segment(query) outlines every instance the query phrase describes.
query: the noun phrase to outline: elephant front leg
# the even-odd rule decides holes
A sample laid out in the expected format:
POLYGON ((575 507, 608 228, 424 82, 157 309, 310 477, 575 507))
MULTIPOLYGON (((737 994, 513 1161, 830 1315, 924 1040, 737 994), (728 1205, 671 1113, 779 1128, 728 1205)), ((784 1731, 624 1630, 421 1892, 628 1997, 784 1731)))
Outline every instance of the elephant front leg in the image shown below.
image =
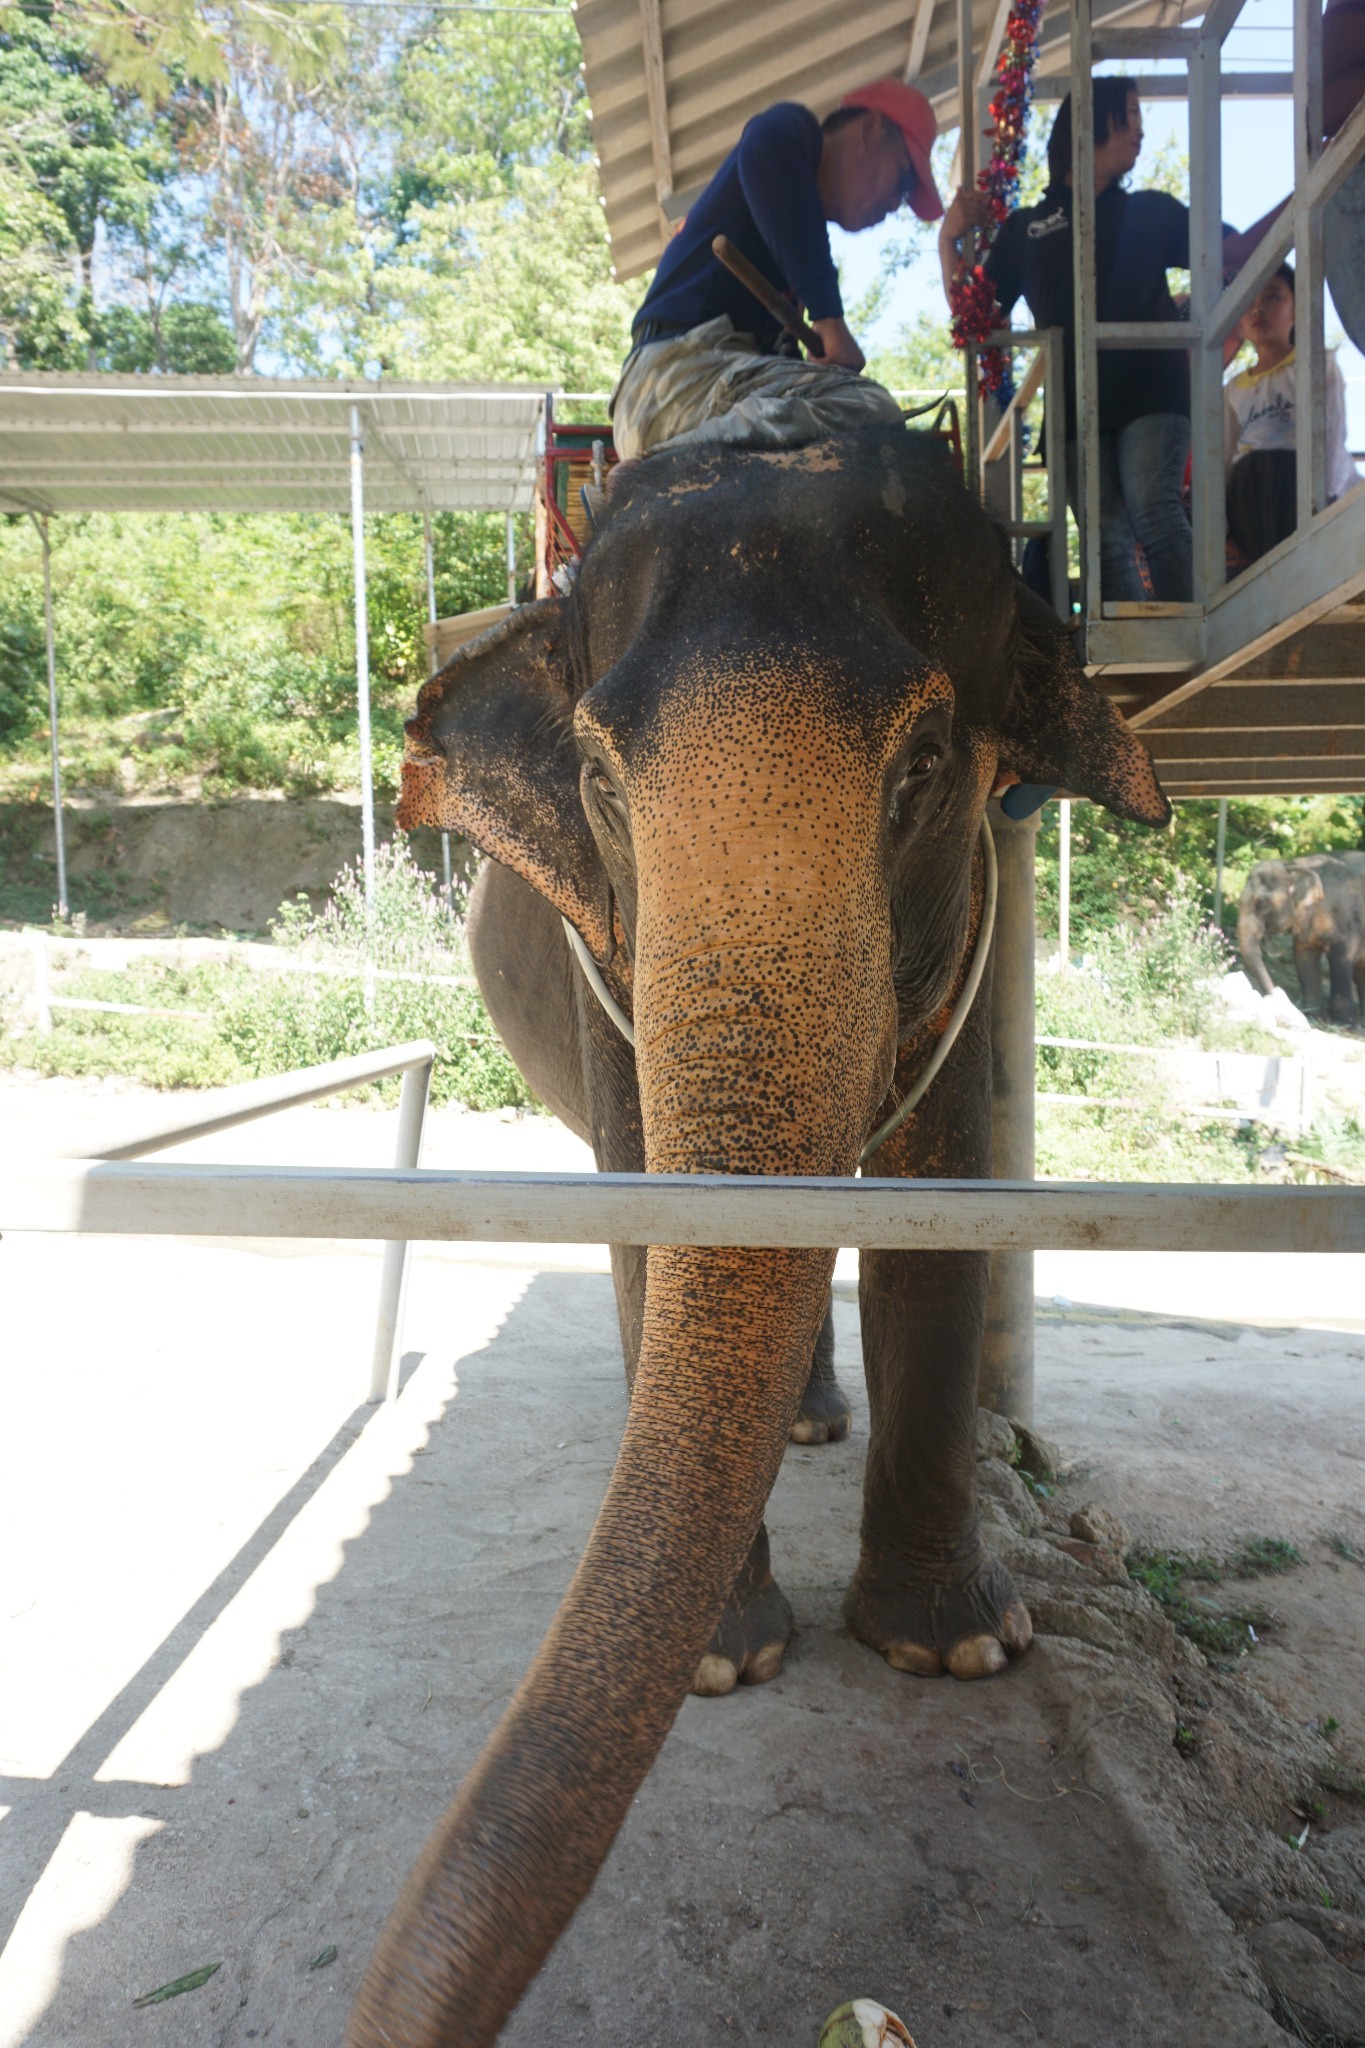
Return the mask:
POLYGON ((761 1525, 752 1547, 737 1579, 707 1651, 700 1661, 690 1689, 697 1695, 711 1697, 729 1694, 739 1683, 758 1684, 774 1678, 782 1668, 786 1647, 794 1631, 793 1611, 772 1576, 766 1525, 761 1525))
POLYGON ((963 1679, 992 1675, 1029 1644, 1032 1624, 1007 1572, 983 1548, 975 1494, 976 1384, 990 1263, 982 1254, 864 1253, 860 1281, 864 1351, 872 1419, 858 1567, 843 1608, 849 1629, 898 1669, 929 1676, 946 1671, 963 1679))
POLYGON ((1306 1014, 1319 1014, 1323 1007, 1321 951, 1316 947, 1303 944, 1296 939, 1293 948, 1294 963, 1300 986, 1302 1007, 1306 1014))

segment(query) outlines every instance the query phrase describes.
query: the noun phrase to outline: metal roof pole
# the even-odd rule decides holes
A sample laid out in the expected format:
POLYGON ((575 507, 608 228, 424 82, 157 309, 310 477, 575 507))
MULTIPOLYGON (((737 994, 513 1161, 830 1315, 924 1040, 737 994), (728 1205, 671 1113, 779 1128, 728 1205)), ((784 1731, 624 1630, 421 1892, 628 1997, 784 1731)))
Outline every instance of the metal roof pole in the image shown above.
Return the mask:
POLYGON ((1225 538, 1224 409, 1222 343, 1212 335, 1212 316, 1223 287, 1221 160, 1221 48, 1216 20, 1211 31, 1205 28, 1188 60, 1191 209, 1190 230, 1191 324, 1200 337, 1191 354, 1193 597, 1206 605, 1226 581, 1225 538))
MULTIPOLYGON (((434 548, 430 515, 424 511, 423 518, 424 551, 427 593, 428 622, 434 627, 437 619, 434 572, 434 548)), ((450 836, 444 829, 441 833, 443 884, 448 908, 454 909, 450 836)), ((434 675, 439 665, 439 655, 434 634, 428 648, 428 675, 434 675)))
MULTIPOLYGON (((976 97, 973 58, 972 0, 957 0, 957 57, 960 128, 959 154, 962 185, 973 188, 977 173, 975 119, 976 97)), ((965 394, 963 429, 965 477, 969 490, 980 497, 980 423, 978 400, 978 363, 976 345, 970 342, 964 350, 965 394)), ((962 242, 963 265, 969 273, 976 263, 976 235, 969 229, 962 242)))
POLYGON ((357 697, 360 756, 364 890, 367 907, 373 903, 375 852, 369 679, 367 591, 364 539, 363 432, 359 406, 350 407, 350 468, 356 649, 357 697))
POLYGON ((1066 423, 1077 444, 1075 513, 1079 531, 1082 573, 1083 615, 1086 625, 1102 620, 1100 486, 1096 313, 1094 135, 1092 72, 1092 0, 1074 0, 1071 33, 1072 158, 1075 382, 1077 419, 1066 423))
POLYGON ((55 841, 58 885, 57 913, 64 922, 69 916, 59 749, 58 703, 56 681, 54 619, 51 576, 51 560, 48 516, 29 513, 40 538, 43 564, 45 637, 55 841))
POLYGON ((1310 203, 1311 172, 1322 149, 1322 10, 1313 0, 1294 0, 1293 23, 1294 109, 1294 242, 1296 319, 1295 402, 1297 449, 1297 533, 1300 546, 1308 541, 1314 512, 1325 506, 1325 447, 1322 208, 1310 203))
POLYGON ((505 533, 507 588, 507 602, 515 607, 517 600, 516 558, 515 547, 515 517, 512 511, 508 510, 505 515, 505 533))

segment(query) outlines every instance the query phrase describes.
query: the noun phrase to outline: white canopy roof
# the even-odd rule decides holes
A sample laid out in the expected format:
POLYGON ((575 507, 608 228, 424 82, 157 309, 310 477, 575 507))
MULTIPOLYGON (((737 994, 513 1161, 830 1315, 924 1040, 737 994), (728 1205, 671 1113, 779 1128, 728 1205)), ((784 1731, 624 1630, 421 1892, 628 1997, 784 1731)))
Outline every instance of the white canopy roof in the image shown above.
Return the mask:
POLYGON ((359 406, 365 442, 366 511, 520 511, 531 507, 538 433, 546 393, 534 386, 56 373, 0 373, 0 509, 57 512, 104 510, 350 511, 350 408, 359 406))
MULTIPOLYGON (((716 170, 750 117, 778 100, 797 99, 824 117, 850 89, 882 75, 908 76, 927 92, 943 129, 958 123, 957 0, 865 0, 855 7, 823 0, 579 0, 576 11, 615 268, 624 279, 656 263, 663 243, 662 218, 676 220, 716 170)), ((1186 26, 1205 11, 1193 0, 1092 0, 1098 57, 1103 57, 1103 31, 1151 25, 1186 26)), ((1003 37, 1010 0, 972 0, 973 41, 980 83, 988 80, 1003 37)), ((1053 4, 1042 17, 1039 63, 1043 72, 1064 70, 1069 60, 1070 5, 1053 4)))

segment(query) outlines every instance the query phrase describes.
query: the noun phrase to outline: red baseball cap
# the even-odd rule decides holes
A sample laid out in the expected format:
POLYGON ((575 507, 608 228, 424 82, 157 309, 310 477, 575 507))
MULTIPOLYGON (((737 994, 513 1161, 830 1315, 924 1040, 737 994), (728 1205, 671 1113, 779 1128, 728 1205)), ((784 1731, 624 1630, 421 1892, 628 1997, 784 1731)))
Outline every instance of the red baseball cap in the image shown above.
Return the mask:
POLYGON ((938 132, 937 121, 929 100, 917 89, 890 75, 873 81, 843 96, 842 107, 876 111, 899 129, 905 141, 916 180, 908 202, 918 216, 928 222, 940 218, 945 211, 932 174, 930 152, 938 132))

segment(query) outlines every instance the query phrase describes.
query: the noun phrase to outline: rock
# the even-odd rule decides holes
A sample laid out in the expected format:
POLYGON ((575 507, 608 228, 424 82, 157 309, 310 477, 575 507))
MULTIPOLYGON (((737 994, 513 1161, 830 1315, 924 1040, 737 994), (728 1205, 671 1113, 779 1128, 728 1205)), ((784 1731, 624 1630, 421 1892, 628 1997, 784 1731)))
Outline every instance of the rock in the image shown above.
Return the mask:
POLYGON ((1018 1463, 1019 1449, 1013 1429, 1003 1417, 987 1409, 978 1407, 976 1414, 976 1455, 978 1460, 996 1458, 1010 1467, 1018 1463))
POLYGON ((1124 1637, 1111 1619, 1082 1601, 1044 1597, 1029 1601, 1030 1612, 1036 1634, 1066 1637, 1106 1651, 1119 1652, 1124 1646, 1124 1637))
POLYGON ((1056 1549, 1071 1557, 1101 1578, 1118 1583, 1126 1580, 1128 1575, 1122 1555, 1093 1541, 1083 1540, 1074 1535, 1052 1536, 1049 1540, 1056 1549))
POLYGON ((1284 1917, 1248 1931, 1248 1940, 1276 2004, 1276 2016, 1303 2040, 1331 2039, 1344 2043, 1365 2038, 1365 1976, 1336 1962, 1317 1935, 1295 1921, 1284 1917))
POLYGON ((1023 1535, 1035 1535, 1043 1526, 1043 1516, 1038 1504, 1016 1472, 997 1458, 987 1458, 978 1464, 977 1475, 978 1497, 985 1511, 986 1503, 993 1503, 1012 1527, 1023 1535))
POLYGON ((1062 1459, 1059 1447, 1016 1419, 1010 1417, 1009 1425, 1018 1442, 1019 1449, 1017 1462, 1038 1479, 1053 1480, 1062 1475, 1062 1459))
POLYGON ((1096 1503, 1084 1503, 1070 1514, 1068 1527, 1072 1536, 1103 1551, 1108 1551, 1123 1561, 1132 1547, 1132 1537, 1127 1525, 1112 1511, 1096 1503))

